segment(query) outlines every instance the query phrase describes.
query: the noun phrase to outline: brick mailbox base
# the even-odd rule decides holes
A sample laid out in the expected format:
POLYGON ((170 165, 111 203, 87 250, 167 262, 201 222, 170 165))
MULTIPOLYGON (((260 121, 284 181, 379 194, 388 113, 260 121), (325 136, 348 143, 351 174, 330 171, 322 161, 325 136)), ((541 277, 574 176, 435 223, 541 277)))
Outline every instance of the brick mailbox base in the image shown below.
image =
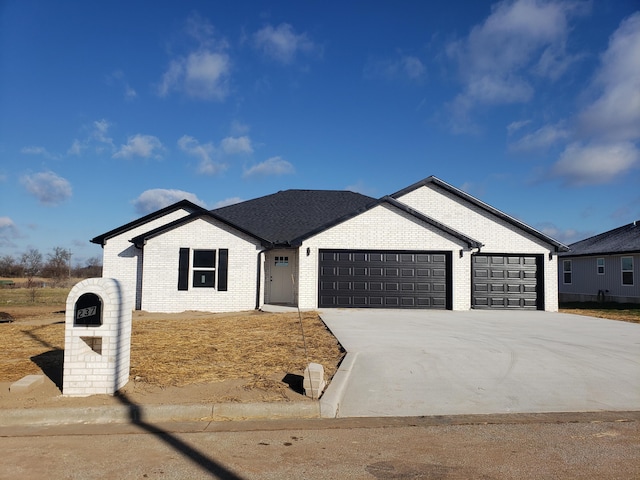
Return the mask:
POLYGON ((73 287, 66 301, 65 340, 63 377, 63 396, 86 396, 98 394, 112 395, 128 382, 130 367, 130 352, 133 302, 129 295, 123 291, 119 281, 109 278, 91 278, 80 282, 73 287))

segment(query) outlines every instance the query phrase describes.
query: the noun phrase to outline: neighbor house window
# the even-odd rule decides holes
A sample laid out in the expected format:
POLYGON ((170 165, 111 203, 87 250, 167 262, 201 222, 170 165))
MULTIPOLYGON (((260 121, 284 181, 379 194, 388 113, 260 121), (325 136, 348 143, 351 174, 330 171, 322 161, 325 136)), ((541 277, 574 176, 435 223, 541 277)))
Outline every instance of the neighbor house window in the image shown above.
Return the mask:
POLYGON ((605 273, 605 259, 603 258, 597 258, 597 274, 600 275, 604 275, 605 273))
POLYGON ((191 276, 193 288, 216 288, 216 275, 217 273, 218 291, 227 291, 228 271, 228 249, 198 249, 180 248, 179 252, 178 273, 178 290, 189 290, 189 277, 191 276))
POLYGON ((563 283, 566 284, 571 284, 572 282, 572 261, 570 260, 564 260, 563 263, 563 283))
POLYGON ((621 259, 622 281, 622 285, 634 285, 634 281, 633 274, 634 276, 633 265, 633 257, 622 257, 621 259))

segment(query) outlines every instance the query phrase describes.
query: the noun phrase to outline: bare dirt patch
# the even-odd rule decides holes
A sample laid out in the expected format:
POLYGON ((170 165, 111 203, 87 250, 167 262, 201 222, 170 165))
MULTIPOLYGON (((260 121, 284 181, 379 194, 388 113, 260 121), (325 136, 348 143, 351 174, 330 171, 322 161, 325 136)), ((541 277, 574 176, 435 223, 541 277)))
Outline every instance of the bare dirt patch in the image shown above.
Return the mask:
MULTIPOLYGON (((270 313, 253 311, 231 314, 215 314, 200 312, 186 312, 178 314, 153 314, 145 312, 134 312, 132 337, 130 382, 121 390, 131 402, 144 404, 203 403, 309 400, 302 394, 302 375, 307 362, 317 362, 324 366, 327 380, 333 376, 344 352, 315 312, 293 313, 270 313)), ((22 408, 52 406, 83 406, 117 404, 118 398, 100 395, 84 398, 68 398, 61 395, 65 316, 59 305, 9 307, 5 305, 1 310, 13 319, 13 323, 0 323, 0 408, 22 408), (45 373, 45 384, 24 394, 8 392, 10 384, 26 375, 45 373)))

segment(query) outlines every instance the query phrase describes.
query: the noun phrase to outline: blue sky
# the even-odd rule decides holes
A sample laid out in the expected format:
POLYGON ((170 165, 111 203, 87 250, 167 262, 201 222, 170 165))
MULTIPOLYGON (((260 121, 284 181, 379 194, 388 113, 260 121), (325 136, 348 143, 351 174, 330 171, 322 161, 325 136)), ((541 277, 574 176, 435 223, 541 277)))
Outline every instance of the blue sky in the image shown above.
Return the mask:
POLYGON ((568 244, 640 218, 640 9, 636 0, 552 1, 363 1, 249 2, 189 1, 179 2, 3 0, 0 9, 0 255, 18 256, 32 246, 45 254, 57 246, 72 250, 74 264, 102 254, 100 247, 89 243, 91 238, 183 198, 211 208, 288 189, 349 189, 375 197, 391 194, 432 174, 568 244))

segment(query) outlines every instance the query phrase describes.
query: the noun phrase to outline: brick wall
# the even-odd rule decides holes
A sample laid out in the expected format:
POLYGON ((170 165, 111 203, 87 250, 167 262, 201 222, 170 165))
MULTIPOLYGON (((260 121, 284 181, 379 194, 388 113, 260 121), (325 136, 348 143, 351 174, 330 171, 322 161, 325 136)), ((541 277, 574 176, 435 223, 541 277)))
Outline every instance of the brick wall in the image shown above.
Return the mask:
POLYGON ((124 289, 134 297, 134 306, 139 310, 141 297, 142 251, 134 246, 129 240, 137 236, 192 213, 184 209, 179 209, 164 216, 150 221, 145 224, 129 230, 107 240, 103 248, 103 278, 115 278, 122 283, 124 289))
POLYGON ((461 259, 458 253, 460 249, 467 249, 466 244, 434 227, 418 220, 414 217, 391 206, 382 204, 358 216, 337 225, 306 240, 300 248, 299 263, 299 307, 304 308, 317 308, 318 268, 318 250, 323 249, 359 249, 445 251, 453 251, 452 260, 453 288, 452 297, 454 310, 465 310, 470 308, 470 252, 466 252, 461 259), (306 255, 306 248, 310 248, 310 255, 306 255))
MULTIPOLYGON (((551 246, 534 236, 435 185, 429 185, 418 188, 397 199, 434 219, 483 243, 481 251, 485 253, 508 254, 543 254, 545 310, 550 311, 558 311, 557 257, 549 258, 551 246)), ((454 277, 454 282, 459 280, 454 277)))
POLYGON ((220 312, 251 310, 255 308, 256 296, 258 253, 262 250, 259 242, 253 238, 232 229, 220 222, 210 219, 200 218, 148 240, 144 248, 144 262, 142 270, 142 296, 141 309, 153 312, 179 312, 189 310, 220 312), (216 271, 216 288, 193 288, 192 283, 192 249, 219 249, 228 249, 228 291, 218 291, 217 272, 216 271), (178 291, 178 265, 180 248, 191 248, 190 263, 189 289, 185 291, 178 291))
POLYGON ((64 363, 63 372, 63 394, 67 396, 86 396, 98 394, 113 394, 128 382, 130 367, 130 346, 133 302, 131 296, 126 294, 118 280, 107 278, 92 278, 80 282, 73 287, 68 296, 66 306, 64 363), (93 293, 100 298, 102 305, 102 326, 83 326, 75 324, 75 303, 84 293, 93 293))

